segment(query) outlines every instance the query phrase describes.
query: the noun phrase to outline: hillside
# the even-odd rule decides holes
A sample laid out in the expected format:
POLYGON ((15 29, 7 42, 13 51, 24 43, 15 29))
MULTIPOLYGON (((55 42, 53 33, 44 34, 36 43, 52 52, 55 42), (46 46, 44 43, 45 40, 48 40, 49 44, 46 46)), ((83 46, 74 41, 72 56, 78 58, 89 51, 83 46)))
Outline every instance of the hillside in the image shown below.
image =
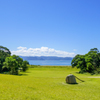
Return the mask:
POLYGON ((25 60, 72 60, 74 58, 70 57, 62 57, 50 56, 19 56, 25 60))

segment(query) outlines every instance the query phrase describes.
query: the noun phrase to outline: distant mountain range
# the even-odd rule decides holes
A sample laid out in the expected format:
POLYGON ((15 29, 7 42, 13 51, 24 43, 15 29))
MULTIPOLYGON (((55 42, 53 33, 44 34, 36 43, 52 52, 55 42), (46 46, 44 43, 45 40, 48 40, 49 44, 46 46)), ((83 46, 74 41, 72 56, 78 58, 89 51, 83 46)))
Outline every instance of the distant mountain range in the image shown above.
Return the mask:
POLYGON ((19 56, 24 60, 72 60, 74 58, 70 57, 62 57, 50 56, 39 56, 41 57, 37 56, 19 56))

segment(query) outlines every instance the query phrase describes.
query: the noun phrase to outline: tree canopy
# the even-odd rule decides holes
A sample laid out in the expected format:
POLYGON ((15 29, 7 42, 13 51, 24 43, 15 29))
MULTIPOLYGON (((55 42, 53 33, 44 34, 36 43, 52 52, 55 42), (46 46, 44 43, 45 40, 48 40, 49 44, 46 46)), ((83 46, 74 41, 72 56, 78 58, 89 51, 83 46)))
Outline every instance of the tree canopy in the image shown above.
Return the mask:
POLYGON ((11 75, 12 74, 18 74, 18 70, 21 69, 24 71, 26 71, 28 68, 27 64, 28 65, 29 64, 28 61, 23 61, 23 59, 16 55, 12 55, 11 57, 11 53, 10 50, 6 47, 0 46, 0 73, 5 71, 9 71, 11 75))
POLYGON ((9 69, 10 73, 10 74, 14 74, 17 75, 18 73, 18 64, 17 60, 12 57, 14 56, 11 56, 6 58, 4 63, 2 64, 4 65, 3 68, 5 67, 9 69))
POLYGON ((10 56, 11 54, 10 50, 8 48, 1 46, 0 47, 0 72, 2 72, 2 69, 3 63, 5 60, 5 58, 10 56))
POLYGON ((72 67, 75 67, 80 68, 80 73, 86 72, 93 73, 100 73, 100 53, 98 49, 96 48, 92 48, 94 49, 90 49, 90 50, 87 54, 83 55, 81 55, 77 54, 73 59, 71 63, 72 67))
POLYGON ((29 64, 28 61, 23 61, 23 59, 18 56, 14 55, 13 55, 9 57, 6 57, 5 62, 2 64, 4 65, 3 68, 7 68, 9 70, 10 74, 17 75, 18 74, 18 70, 21 69, 24 71, 26 71, 28 68, 27 64, 28 65, 29 64))
POLYGON ((10 50, 6 47, 0 46, 0 54, 2 52, 3 53, 7 55, 7 54, 10 55, 11 55, 11 54, 10 50))

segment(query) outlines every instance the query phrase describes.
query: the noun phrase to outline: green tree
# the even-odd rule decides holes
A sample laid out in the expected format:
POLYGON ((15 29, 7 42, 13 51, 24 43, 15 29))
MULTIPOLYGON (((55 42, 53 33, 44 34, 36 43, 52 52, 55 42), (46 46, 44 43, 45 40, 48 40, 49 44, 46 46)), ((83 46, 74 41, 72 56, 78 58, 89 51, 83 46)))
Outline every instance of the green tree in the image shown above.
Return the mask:
POLYGON ((76 67, 81 69, 80 70, 81 73, 86 71, 86 64, 84 55, 78 55, 80 54, 76 55, 73 59, 71 63, 72 67, 76 67))
POLYGON ((8 48, 1 46, 0 47, 0 72, 2 72, 3 63, 5 60, 7 56, 8 58, 11 54, 10 50, 8 48))
POLYGON ((90 50, 87 54, 83 55, 79 55, 79 54, 74 57, 71 63, 72 67, 76 67, 81 69, 80 70, 81 73, 86 72, 93 73, 94 71, 98 71, 98 68, 100 68, 100 54, 98 49, 96 48, 94 48, 90 50))
POLYGON ((22 67, 23 59, 16 55, 12 55, 12 57, 14 60, 15 58, 18 63, 18 67, 22 67))
POLYGON ((18 64, 18 66, 20 69, 21 67, 23 71, 25 71, 29 68, 28 67, 27 65, 29 64, 29 62, 25 60, 24 62, 23 59, 18 56, 14 55, 12 56, 14 60, 15 58, 18 64))
MULTIPOLYGON (((100 67, 99 66, 100 62, 99 64, 100 59, 99 54, 99 50, 97 48, 91 49, 88 53, 86 57, 87 58, 89 59, 86 59, 86 63, 89 63, 89 61, 92 65, 92 70, 91 68, 92 72, 94 70, 98 70, 96 69, 100 67)), ((90 70, 90 72, 91 72, 91 71, 90 70)))
POLYGON ((17 63, 16 59, 14 59, 11 55, 10 57, 6 57, 5 62, 2 64, 4 65, 3 68, 5 67, 9 69, 10 73, 10 74, 17 75, 18 74, 18 70, 19 66, 18 68, 18 61, 17 63))
POLYGON ((28 68, 28 66, 29 62, 25 60, 24 62, 23 60, 22 67, 23 71, 25 72, 28 68))
POLYGON ((10 50, 6 47, 0 46, 0 52, 2 52, 6 54, 7 56, 7 54, 10 55, 11 55, 11 54, 10 50))

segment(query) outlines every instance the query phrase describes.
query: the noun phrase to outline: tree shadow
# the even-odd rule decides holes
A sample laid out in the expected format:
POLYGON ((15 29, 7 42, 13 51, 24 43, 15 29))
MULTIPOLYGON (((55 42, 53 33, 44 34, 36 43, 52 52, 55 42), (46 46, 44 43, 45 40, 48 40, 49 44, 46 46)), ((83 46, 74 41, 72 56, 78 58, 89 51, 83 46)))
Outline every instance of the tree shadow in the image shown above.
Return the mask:
POLYGON ((15 75, 18 76, 29 76, 26 74, 17 74, 19 75, 15 75))

